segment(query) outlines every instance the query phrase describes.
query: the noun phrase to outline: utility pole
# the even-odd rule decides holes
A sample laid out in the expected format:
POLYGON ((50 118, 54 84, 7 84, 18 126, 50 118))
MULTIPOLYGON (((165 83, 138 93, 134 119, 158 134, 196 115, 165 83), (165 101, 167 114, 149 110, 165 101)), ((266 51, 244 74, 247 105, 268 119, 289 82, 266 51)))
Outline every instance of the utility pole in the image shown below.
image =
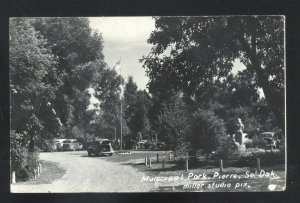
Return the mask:
MULTIPOLYGON (((122 127, 122 93, 123 95, 122 87, 122 83, 121 85, 120 100, 120 150, 122 150, 123 146, 122 147, 123 143, 122 127)), ((115 70, 119 72, 120 75, 122 75, 121 72, 121 67, 120 65, 121 61, 121 57, 114 67, 115 70)))
POLYGON ((120 129, 121 127, 120 134, 121 137, 120 144, 121 145, 120 148, 122 151, 122 96, 121 94, 120 101, 121 104, 120 109, 120 129))

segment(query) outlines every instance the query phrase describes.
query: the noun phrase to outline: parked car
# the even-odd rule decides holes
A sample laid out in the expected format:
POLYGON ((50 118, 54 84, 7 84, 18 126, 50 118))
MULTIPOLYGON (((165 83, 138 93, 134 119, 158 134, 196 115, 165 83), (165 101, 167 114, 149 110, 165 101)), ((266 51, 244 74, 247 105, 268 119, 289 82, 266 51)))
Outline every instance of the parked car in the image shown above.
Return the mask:
POLYGON ((82 148, 82 144, 77 141, 77 139, 67 139, 63 141, 63 143, 62 150, 65 151, 73 151, 78 150, 82 148))
POLYGON ((54 139, 54 140, 56 147, 56 151, 62 151, 63 149, 63 141, 67 140, 65 139, 54 139))
POLYGON ((93 155, 93 154, 98 156, 103 155, 108 155, 112 156, 114 153, 111 143, 112 142, 107 139, 96 139, 95 141, 89 142, 88 143, 87 151, 89 156, 93 155))
POLYGON ((264 133, 260 133, 260 137, 264 140, 265 146, 268 149, 272 149, 277 148, 277 139, 278 139, 275 133, 273 132, 262 132, 264 133))
POLYGON ((145 147, 145 142, 146 144, 147 140, 142 140, 138 142, 137 143, 137 148, 140 149, 144 149, 145 147))

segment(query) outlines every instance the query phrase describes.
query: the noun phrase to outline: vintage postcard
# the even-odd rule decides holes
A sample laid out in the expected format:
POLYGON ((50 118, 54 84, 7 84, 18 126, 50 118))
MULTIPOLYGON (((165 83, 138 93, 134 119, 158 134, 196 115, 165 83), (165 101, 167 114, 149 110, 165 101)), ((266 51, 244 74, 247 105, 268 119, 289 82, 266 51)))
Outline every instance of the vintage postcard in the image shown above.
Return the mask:
POLYGON ((180 16, 174 17, 141 17, 14 17, 9 20, 10 118, 10 153, 11 193, 78 193, 91 192, 100 193, 141 192, 261 192, 284 191, 286 187, 286 135, 285 74, 286 70, 285 49, 285 16, 180 16))

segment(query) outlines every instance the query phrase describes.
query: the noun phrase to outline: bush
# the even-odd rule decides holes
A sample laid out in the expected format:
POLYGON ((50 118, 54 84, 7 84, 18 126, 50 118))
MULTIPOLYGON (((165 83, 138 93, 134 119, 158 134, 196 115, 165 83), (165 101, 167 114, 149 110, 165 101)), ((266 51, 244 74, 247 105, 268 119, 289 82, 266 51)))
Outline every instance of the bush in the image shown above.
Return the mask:
POLYGON ((22 142, 23 138, 27 134, 16 133, 15 131, 11 131, 10 135, 11 143, 10 153, 11 167, 11 171, 15 171, 16 173, 16 180, 19 181, 25 181, 33 177, 34 173, 33 169, 37 167, 38 163, 38 150, 39 149, 35 148, 34 152, 29 152, 28 147, 27 145, 23 146, 22 142))
POLYGON ((24 149, 22 146, 22 141, 21 143, 22 138, 22 134, 18 133, 14 132, 16 131, 11 131, 10 136, 10 153, 11 169, 12 171, 16 171, 17 169, 21 168, 22 163, 25 157, 24 149))
POLYGON ((189 154, 188 153, 190 150, 191 152, 190 143, 188 142, 183 142, 178 145, 177 146, 174 151, 174 154, 179 161, 182 161, 188 158, 190 158, 189 154))
POLYGON ((259 158, 262 166, 266 166, 278 164, 284 164, 285 160, 285 152, 283 151, 271 152, 273 151, 256 150, 257 151, 248 152, 241 154, 238 155, 237 159, 234 160, 233 159, 231 164, 234 166, 242 167, 246 166, 255 167, 256 165, 256 159, 259 158))
POLYGON ((230 136, 226 136, 228 137, 223 137, 223 138, 220 143, 221 143, 219 147, 218 146, 217 154, 219 154, 219 158, 223 159, 224 160, 231 160, 236 158, 237 156, 237 148, 236 144, 232 139, 230 136))
POLYGON ((254 136, 252 140, 252 146, 255 147, 263 149, 266 148, 266 144, 262 136, 254 136))
POLYGON ((224 121, 216 116, 213 111, 209 110, 203 110, 201 109, 197 111, 192 115, 191 128, 191 141, 193 153, 196 154, 200 149, 205 154, 211 153, 212 151, 216 151, 221 150, 220 146, 224 145, 224 142, 228 142, 226 140, 226 130, 224 121))
POLYGON ((186 154, 186 149, 187 149, 183 143, 187 142, 187 138, 189 127, 188 118, 188 114, 186 105, 180 95, 176 95, 173 99, 173 103, 171 103, 165 106, 163 110, 163 113, 159 115, 160 128, 159 132, 160 136, 165 143, 167 148, 175 151, 178 155, 181 154, 186 154))
POLYGON ((26 160, 25 158, 22 164, 22 167, 16 171, 16 176, 17 180, 21 181, 25 181, 29 179, 34 177, 34 169, 37 168, 38 164, 38 152, 29 152, 26 150, 24 150, 26 154, 26 160))

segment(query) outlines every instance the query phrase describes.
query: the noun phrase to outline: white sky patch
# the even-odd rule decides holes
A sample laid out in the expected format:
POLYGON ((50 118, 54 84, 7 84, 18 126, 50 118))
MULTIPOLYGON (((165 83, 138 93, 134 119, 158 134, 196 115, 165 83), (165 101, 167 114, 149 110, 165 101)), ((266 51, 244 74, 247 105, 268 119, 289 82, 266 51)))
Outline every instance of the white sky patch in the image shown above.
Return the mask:
MULTIPOLYGON (((237 75, 237 73, 246 69, 246 67, 239 59, 235 59, 235 61, 233 63, 233 67, 231 73, 232 71, 233 75, 237 75)), ((262 88, 258 88, 259 97, 261 98, 265 98, 265 96, 262 88)))
POLYGON ((93 95, 95 91, 94 90, 93 88, 88 88, 88 92, 89 92, 91 96, 90 99, 90 103, 88 107, 88 110, 94 109, 99 109, 98 106, 99 108, 100 101, 93 95), (96 107, 97 105, 97 108, 96 107))
POLYGON ((147 43, 148 37, 149 39, 151 33, 155 28, 155 21, 150 17, 89 17, 91 28, 101 33, 103 38, 104 44, 104 48, 103 50, 105 58, 106 63, 112 68, 118 61, 121 56, 121 68, 122 74, 125 79, 132 75, 134 80, 137 84, 139 89, 145 89, 148 81, 145 71, 142 67, 142 65, 139 61, 143 55, 147 55, 151 50, 151 45, 147 43))
POLYGON ((246 69, 246 67, 239 59, 235 59, 235 61, 233 63, 233 67, 231 73, 232 71, 233 75, 235 75, 240 71, 242 71, 246 69))

